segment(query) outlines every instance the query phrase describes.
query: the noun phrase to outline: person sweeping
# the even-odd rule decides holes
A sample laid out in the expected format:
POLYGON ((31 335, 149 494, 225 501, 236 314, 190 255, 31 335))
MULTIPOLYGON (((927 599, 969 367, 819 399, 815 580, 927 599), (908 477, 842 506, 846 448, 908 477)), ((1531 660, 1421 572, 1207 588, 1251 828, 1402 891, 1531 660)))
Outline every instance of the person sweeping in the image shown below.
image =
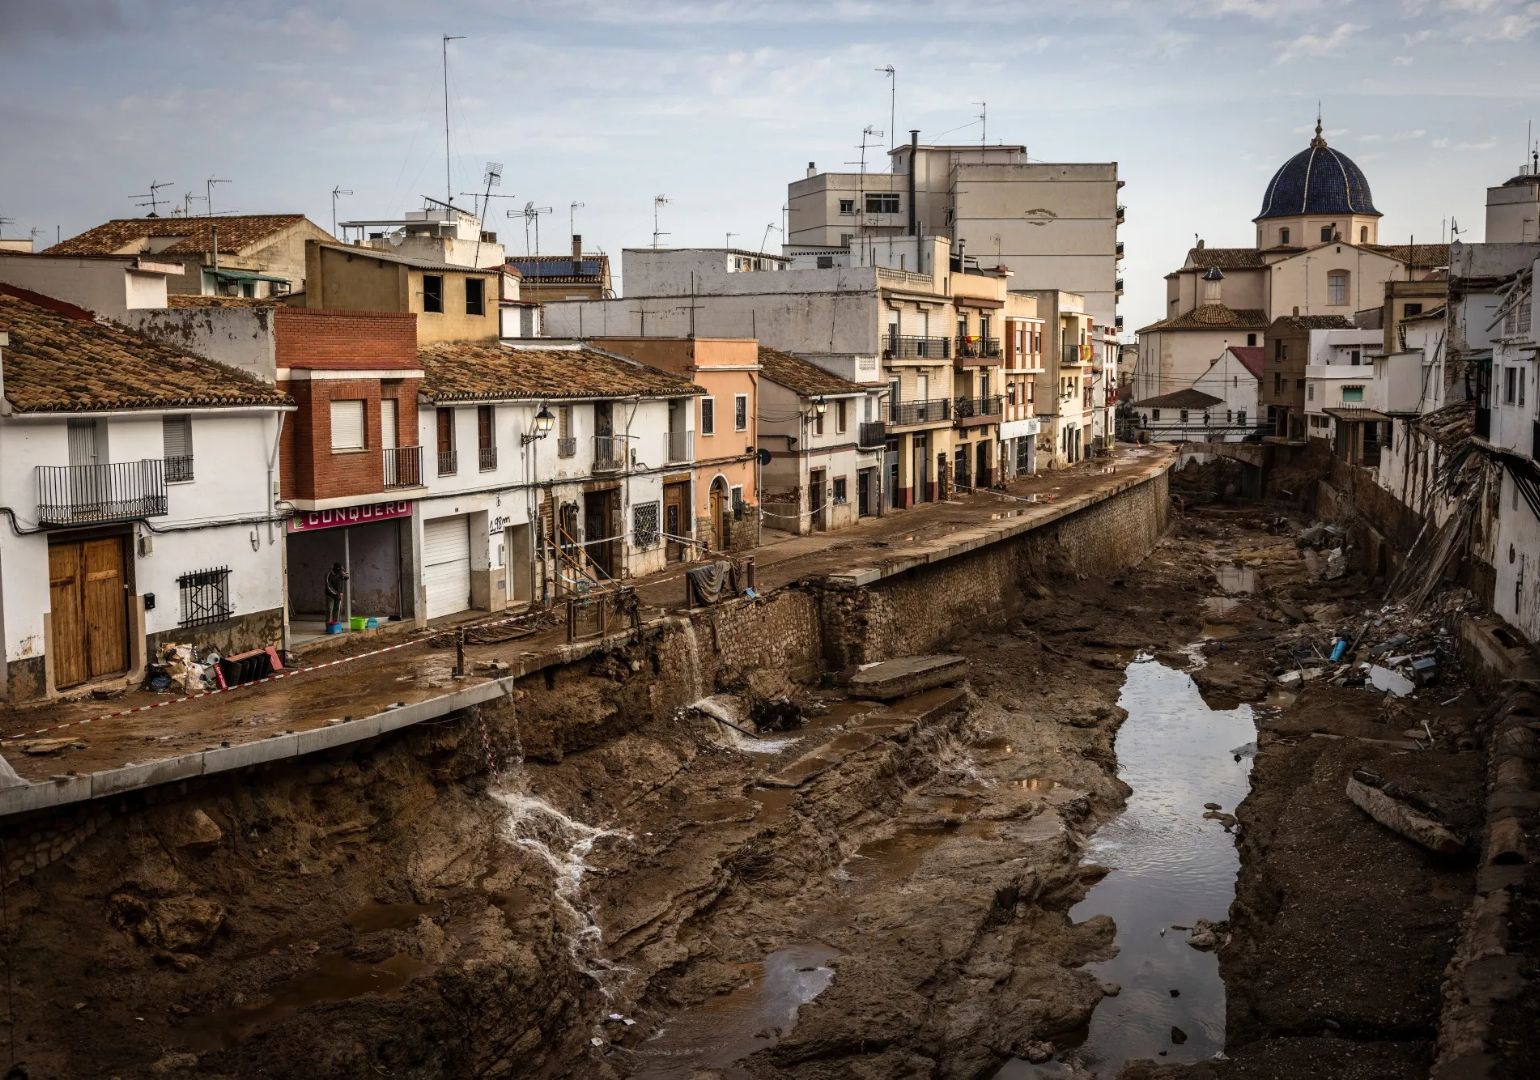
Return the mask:
POLYGON ((325 578, 325 593, 327 604, 327 623, 332 624, 341 623, 344 604, 344 594, 349 576, 340 562, 336 562, 325 578))

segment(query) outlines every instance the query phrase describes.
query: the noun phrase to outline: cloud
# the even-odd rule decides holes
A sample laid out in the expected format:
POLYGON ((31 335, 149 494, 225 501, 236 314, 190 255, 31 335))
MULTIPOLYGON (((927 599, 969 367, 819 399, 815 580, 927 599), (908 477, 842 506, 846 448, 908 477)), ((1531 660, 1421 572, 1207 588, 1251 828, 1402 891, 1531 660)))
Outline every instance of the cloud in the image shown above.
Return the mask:
POLYGON ((1365 28, 1360 25, 1343 22, 1326 34, 1319 34, 1312 30, 1283 45, 1276 62, 1280 64, 1289 63, 1302 58, 1331 56, 1341 52, 1355 35, 1365 28))
POLYGON ((1423 139, 1427 133, 1425 129, 1413 129, 1389 134, 1373 133, 1361 136, 1358 141, 1365 143, 1396 143, 1423 139))
POLYGON ((1399 55, 1392 58, 1392 63, 1396 66, 1408 66, 1413 62, 1413 58, 1408 55, 1399 55))

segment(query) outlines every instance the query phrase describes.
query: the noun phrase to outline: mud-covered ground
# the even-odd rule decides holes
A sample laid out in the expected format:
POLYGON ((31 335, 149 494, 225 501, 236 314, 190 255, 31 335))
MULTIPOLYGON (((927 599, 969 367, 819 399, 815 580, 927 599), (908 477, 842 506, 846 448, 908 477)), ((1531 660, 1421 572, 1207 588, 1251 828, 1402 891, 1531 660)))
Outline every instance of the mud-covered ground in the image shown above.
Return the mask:
MULTIPOLYGON (((1123 805, 1113 752, 1125 666, 1140 650, 1187 663, 1182 647, 1206 632, 1214 638, 1198 680, 1216 707, 1265 698, 1274 640, 1292 625, 1275 604, 1360 603, 1365 582, 1307 583, 1291 531, 1270 531, 1263 513, 1192 512, 1146 561, 1114 581, 1043 575, 1027 584, 1009 624, 951 643, 970 663, 969 683, 885 705, 844 701, 834 688, 794 687, 761 670, 701 678, 706 710, 658 710, 646 643, 528 690, 511 705, 272 773, 196 786, 110 820, 66 856, 4 891, 13 1060, 27 1077, 117 1076, 985 1077, 1013 1058, 1039 1057, 1079 1038, 1105 989, 1082 967, 1109 955, 1115 930, 1104 917, 1074 925, 1066 914, 1099 876, 1082 858, 1088 836, 1123 805), (807 725, 755 740, 711 715, 743 724, 745 702, 788 692, 807 709, 807 725), (1258 589, 1217 618, 1202 602, 1219 592, 1215 568, 1238 559, 1259 573, 1258 589), (540 718, 560 718, 592 748, 573 753, 542 737, 540 718), (487 786, 488 755, 501 775, 487 786)), ((1341 796, 1347 770, 1366 762, 1431 794, 1460 822, 1474 819, 1480 761, 1456 742, 1477 707, 1470 695, 1444 709, 1428 694, 1387 709, 1377 693, 1314 685, 1262 715, 1253 794, 1239 808, 1243 865, 1222 969, 1229 989, 1230 1062, 1131 1075, 1412 1077, 1426 1070, 1440 977, 1469 887, 1469 867, 1435 863, 1364 817, 1341 796), (1426 716, 1449 737, 1413 753, 1400 733, 1426 716)))

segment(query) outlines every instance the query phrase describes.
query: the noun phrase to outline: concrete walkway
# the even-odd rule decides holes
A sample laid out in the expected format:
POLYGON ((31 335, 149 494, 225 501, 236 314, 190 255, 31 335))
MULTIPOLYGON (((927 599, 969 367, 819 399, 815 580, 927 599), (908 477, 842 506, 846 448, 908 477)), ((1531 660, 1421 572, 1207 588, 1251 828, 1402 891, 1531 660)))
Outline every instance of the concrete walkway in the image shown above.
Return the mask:
MULTIPOLYGON (((19 784, 0 773, 0 817, 308 753, 361 740, 498 698, 529 673, 570 662, 609 644, 599 639, 568 646, 562 628, 498 644, 466 647, 468 676, 453 677, 453 650, 431 646, 427 630, 406 637, 350 638, 331 654, 306 653, 307 667, 283 678, 186 701, 138 690, 109 701, 72 701, 0 712, 0 756, 14 768, 19 784), (481 673, 487 660, 507 665, 496 677, 481 673)), ((1172 464, 1172 447, 1122 448, 1114 457, 1018 481, 1003 496, 989 491, 865 520, 840 532, 785 538, 755 550, 758 588, 762 595, 807 580, 859 587, 1032 530, 1157 476, 1172 464)), ((636 582, 644 621, 652 622, 684 609, 683 568, 673 568, 636 582)))

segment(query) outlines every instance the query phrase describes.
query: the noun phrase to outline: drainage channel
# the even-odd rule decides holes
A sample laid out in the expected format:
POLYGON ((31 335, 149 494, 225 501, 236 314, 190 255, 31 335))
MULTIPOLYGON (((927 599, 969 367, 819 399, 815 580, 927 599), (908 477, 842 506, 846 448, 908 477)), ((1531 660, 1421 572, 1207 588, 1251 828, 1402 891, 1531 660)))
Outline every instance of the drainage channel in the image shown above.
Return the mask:
POLYGON ((1002 1067, 995 1080, 1091 1075, 1111 1080, 1128 1061, 1196 1062, 1224 1052, 1225 990, 1215 953, 1190 946, 1188 930, 1200 919, 1225 920, 1233 895, 1240 857, 1222 819, 1204 818, 1206 803, 1230 813, 1247 793, 1256 728, 1249 705, 1223 712, 1208 708, 1188 673, 1142 656, 1129 665, 1119 703, 1128 713, 1115 741, 1120 777, 1132 790, 1123 812, 1094 835, 1085 858, 1112 869, 1069 914, 1077 923, 1101 914, 1114 918, 1118 955, 1088 968, 1100 981, 1117 984, 1121 991, 1102 1000, 1081 1040, 1059 1040, 1059 1061, 1036 1065, 1017 1059, 1002 1067))

